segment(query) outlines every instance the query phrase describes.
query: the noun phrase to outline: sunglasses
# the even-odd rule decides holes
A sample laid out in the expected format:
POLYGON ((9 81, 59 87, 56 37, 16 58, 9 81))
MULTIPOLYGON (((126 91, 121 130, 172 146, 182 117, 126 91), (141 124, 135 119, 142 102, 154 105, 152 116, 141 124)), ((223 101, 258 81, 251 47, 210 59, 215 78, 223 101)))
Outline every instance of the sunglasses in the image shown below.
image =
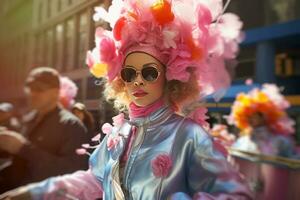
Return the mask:
POLYGON ((144 67, 140 70, 138 70, 131 66, 126 66, 122 68, 121 73, 121 77, 123 81, 127 83, 131 83, 137 78, 138 74, 141 74, 143 80, 147 81, 148 82, 153 82, 157 80, 161 72, 157 69, 157 65, 155 63, 151 63, 143 66, 144 67))

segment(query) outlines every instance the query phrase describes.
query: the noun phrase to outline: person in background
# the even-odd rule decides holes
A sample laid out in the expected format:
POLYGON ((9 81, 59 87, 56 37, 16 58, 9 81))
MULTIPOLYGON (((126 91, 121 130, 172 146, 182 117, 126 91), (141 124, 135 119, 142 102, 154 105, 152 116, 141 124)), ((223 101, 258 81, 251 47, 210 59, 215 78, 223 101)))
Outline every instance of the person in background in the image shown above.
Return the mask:
POLYGON ((81 120, 87 129, 88 131, 89 137, 92 139, 95 135, 96 137, 95 126, 95 121, 92 114, 87 110, 85 105, 82 103, 76 102, 72 107, 71 112, 81 120))
POLYGON ((5 102, 1 103, 0 104, 0 126, 6 127, 7 129, 12 130, 16 130, 16 131, 20 129, 21 127, 21 125, 17 117, 15 117, 14 108, 13 104, 5 102))
MULTIPOLYGON (((14 108, 13 104, 6 102, 2 102, 4 103, 0 103, 0 133, 2 128, 2 130, 12 130, 16 131, 20 130, 21 126, 20 122, 16 116, 15 118, 14 108)), ((7 152, 0 149, 0 193, 5 191, 10 188, 5 185, 6 177, 2 175, 1 175, 3 171, 7 170, 7 169, 11 164, 11 159, 12 159, 11 155, 7 152)))
POLYGON ((287 157, 292 158, 296 158, 300 156, 295 154, 295 144, 292 135, 295 132, 294 127, 294 122, 287 114, 286 109, 290 107, 289 103, 280 92, 279 88, 274 84, 264 84, 261 89, 259 88, 255 88, 246 94, 242 93, 238 94, 236 99, 233 104, 231 112, 228 118, 228 122, 238 127, 241 131, 240 137, 237 140, 232 147, 242 150, 258 153, 266 155, 287 157))
POLYGON ((5 129, 0 129, 0 149, 14 156, 12 165, 0 174, 7 178, 4 184, 11 188, 28 183, 42 180, 48 177, 53 176, 70 173, 79 169, 85 169, 88 167, 87 162, 87 158, 78 156, 75 149, 80 148, 81 144, 89 141, 87 131, 79 119, 70 112, 62 108, 59 103, 59 88, 60 90, 59 74, 55 69, 47 67, 39 67, 32 70, 27 77, 25 85, 25 91, 28 101, 30 113, 26 118, 27 122, 20 133, 5 129))

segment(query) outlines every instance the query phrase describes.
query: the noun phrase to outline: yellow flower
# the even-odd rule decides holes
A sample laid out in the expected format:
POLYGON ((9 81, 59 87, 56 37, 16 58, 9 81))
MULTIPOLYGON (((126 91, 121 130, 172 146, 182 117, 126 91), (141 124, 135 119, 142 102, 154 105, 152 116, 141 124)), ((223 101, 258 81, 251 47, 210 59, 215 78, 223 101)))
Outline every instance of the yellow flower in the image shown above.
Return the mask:
POLYGON ((99 78, 105 76, 107 74, 107 70, 108 68, 107 64, 103 63, 97 63, 95 64, 94 64, 92 68, 91 67, 90 71, 95 77, 99 78))

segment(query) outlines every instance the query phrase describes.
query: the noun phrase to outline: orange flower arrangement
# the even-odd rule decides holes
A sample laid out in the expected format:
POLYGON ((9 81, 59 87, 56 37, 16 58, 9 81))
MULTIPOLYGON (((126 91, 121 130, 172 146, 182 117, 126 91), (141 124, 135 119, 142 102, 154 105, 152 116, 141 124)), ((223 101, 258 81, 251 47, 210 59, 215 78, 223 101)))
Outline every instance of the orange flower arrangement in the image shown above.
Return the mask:
POLYGON ((264 84, 261 90, 257 88, 251 91, 247 94, 243 93, 238 94, 237 98, 233 104, 230 116, 229 117, 229 123, 236 125, 240 129, 246 132, 251 128, 248 120, 250 116, 256 113, 262 113, 267 124, 266 124, 273 133, 289 134, 294 132, 293 127, 293 122, 288 116, 285 110, 290 106, 289 104, 280 93, 278 88, 274 85, 268 84, 264 84))

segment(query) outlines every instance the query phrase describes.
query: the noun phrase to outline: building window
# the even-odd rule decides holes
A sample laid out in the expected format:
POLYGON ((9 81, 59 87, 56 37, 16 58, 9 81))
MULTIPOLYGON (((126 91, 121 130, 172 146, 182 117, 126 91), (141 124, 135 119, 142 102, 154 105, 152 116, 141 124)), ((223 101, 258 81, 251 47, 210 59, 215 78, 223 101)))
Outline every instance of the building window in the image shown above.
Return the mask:
POLYGON ((85 62, 86 54, 88 46, 88 17, 87 13, 82 13, 79 17, 79 25, 78 42, 78 60, 76 64, 77 66, 75 67, 80 68, 81 68, 85 66, 85 62))
POLYGON ((38 14, 38 18, 37 21, 39 25, 42 21, 43 19, 43 14, 44 12, 43 11, 44 3, 41 1, 38 2, 38 8, 37 6, 38 11, 37 9, 38 14))
POLYGON ((51 0, 47 0, 46 9, 47 7, 47 18, 50 18, 52 13, 51 12, 52 8, 51 10, 52 4, 51 3, 52 1, 51 0))
POLYGON ((76 102, 81 101, 83 100, 82 95, 82 80, 80 79, 76 80, 73 80, 73 81, 76 85, 78 89, 77 93, 77 97, 76 95, 75 100, 76 102))
POLYGON ((73 59, 74 61, 74 42, 75 26, 75 22, 73 18, 66 21, 65 41, 64 56, 64 65, 65 69, 72 69, 74 64, 73 59))
POLYGON ((57 10, 60 11, 62 10, 62 0, 57 0, 57 10))
POLYGON ((299 2, 297 3, 298 0, 268 0, 266 3, 266 16, 267 24, 272 24, 280 22, 284 22, 296 19, 300 16, 296 14, 299 13, 299 2), (297 6, 298 3, 298 8, 297 6))
POLYGON ((275 62, 275 72, 277 76, 281 77, 300 76, 300 51, 286 51, 288 52, 281 53, 276 55, 275 62))
POLYGON ((96 84, 96 82, 99 82, 93 77, 88 77, 87 84, 86 92, 87 96, 87 99, 91 100, 94 99, 100 99, 102 91, 103 91, 103 84, 96 84))
POLYGON ((45 49, 46 61, 47 65, 52 67, 53 65, 53 49, 54 51, 53 45, 54 47, 53 42, 54 42, 53 39, 53 30, 51 29, 49 29, 46 33, 47 36, 45 49))
POLYGON ((242 20, 244 25, 243 29, 248 29, 257 27, 264 26, 265 22, 265 1, 259 0, 238 0, 236 1, 231 1, 227 10, 227 12, 232 12, 238 14, 238 15, 241 19, 242 20), (255 11, 255 14, 252 12, 255 11))
POLYGON ((256 49, 255 47, 242 47, 240 53, 238 57, 238 64, 235 69, 234 78, 236 80, 241 80, 249 78, 253 78, 255 75, 256 55, 255 57, 256 49))
POLYGON ((62 10, 63 10, 69 6, 69 0, 61 0, 61 4, 62 10))
POLYGON ((44 44, 43 36, 44 35, 40 34, 35 38, 37 38, 36 41, 36 47, 35 52, 37 52, 35 59, 36 57, 36 64, 38 65, 42 65, 44 60, 43 58, 43 54, 44 44))
POLYGON ((58 11, 58 0, 53 0, 49 1, 53 4, 51 4, 51 13, 52 11, 51 15, 52 17, 55 16, 58 11))
POLYGON ((63 36, 64 32, 63 34, 64 29, 63 28, 63 24, 58 24, 55 29, 55 68, 57 69, 61 69, 61 71, 64 71, 64 66, 62 66, 63 54, 64 43, 63 36))

